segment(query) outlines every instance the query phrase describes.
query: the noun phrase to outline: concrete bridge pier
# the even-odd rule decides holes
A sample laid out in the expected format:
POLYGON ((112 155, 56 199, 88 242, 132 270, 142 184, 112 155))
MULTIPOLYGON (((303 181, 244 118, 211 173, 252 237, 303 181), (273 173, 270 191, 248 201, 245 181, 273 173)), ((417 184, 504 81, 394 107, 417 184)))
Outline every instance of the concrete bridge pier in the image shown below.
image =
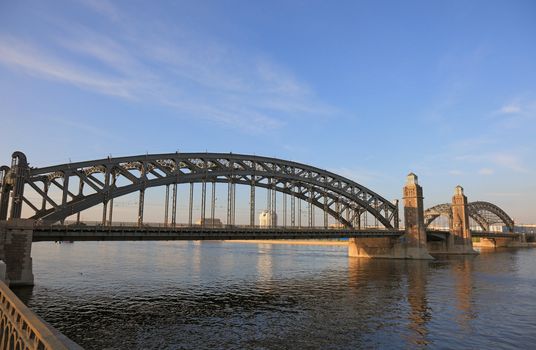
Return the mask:
POLYGON ((467 206, 468 202, 463 190, 462 186, 457 186, 453 195, 451 209, 449 234, 447 240, 443 242, 428 242, 428 248, 432 254, 479 254, 473 249, 473 245, 469 223, 469 218, 467 206))
POLYGON ((526 234, 519 234, 512 237, 496 237, 490 238, 480 237, 477 242, 473 242, 475 246, 483 248, 499 248, 504 247, 515 248, 528 247, 532 246, 527 241, 526 234))
POLYGON ((405 230, 405 234, 398 238, 354 238, 350 239, 348 249, 348 256, 353 257, 381 258, 400 259, 424 259, 428 260, 433 258, 428 251, 426 243, 426 233, 424 221, 424 212, 422 187, 418 183, 418 179, 415 174, 410 173, 407 178, 407 182, 403 190, 404 204, 405 230))
POLYGON ((496 238, 480 238, 479 237, 478 242, 475 242, 475 246, 477 246, 481 248, 492 248, 509 247, 509 246, 513 239, 509 238, 498 237, 496 238))
POLYGON ((29 219, 11 219, 7 221, 0 221, 0 260, 4 260, 6 267, 6 284, 13 286, 30 285, 34 285, 34 278, 32 268, 32 264, 31 251, 34 221, 29 219))

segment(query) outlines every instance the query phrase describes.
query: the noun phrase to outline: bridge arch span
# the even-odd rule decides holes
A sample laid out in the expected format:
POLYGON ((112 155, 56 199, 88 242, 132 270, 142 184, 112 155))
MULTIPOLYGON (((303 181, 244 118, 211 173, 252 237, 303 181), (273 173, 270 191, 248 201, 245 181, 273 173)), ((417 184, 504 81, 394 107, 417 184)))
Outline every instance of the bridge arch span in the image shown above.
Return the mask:
MULTIPOLYGON (((507 227, 509 232, 514 232, 514 222, 506 212, 496 205, 492 203, 483 201, 475 201, 467 204, 468 215, 480 226, 483 231, 489 231, 492 224, 501 224, 507 227)), ((436 219, 441 216, 445 216, 451 218, 452 214, 451 203, 444 203, 432 207, 426 210, 424 214, 425 218, 425 226, 429 226, 436 219)))
MULTIPOLYGON (((354 227, 362 213, 368 212, 387 228, 398 228, 398 206, 367 188, 349 179, 328 171, 304 164, 280 159, 242 154, 206 153, 169 153, 104 159, 58 165, 40 168, 28 168, 23 180, 25 185, 31 188, 40 198, 40 203, 34 203, 22 195, 21 201, 30 207, 34 214, 31 218, 45 221, 56 222, 100 204, 105 204, 114 199, 131 193, 142 192, 147 188, 186 183, 221 183, 245 185, 264 188, 291 195, 325 211, 346 227, 354 227), (49 187, 54 187, 62 191, 61 201, 54 201, 48 194, 49 187), (78 193, 73 193, 68 183, 73 181, 80 185, 78 193), (84 195, 83 187, 90 188, 94 193, 84 195)), ((19 160, 24 156, 24 162, 15 162, 6 177, 13 180, 15 173, 22 173, 19 168, 25 165, 26 157, 18 151, 16 155, 19 160)), ((3 188, 12 186, 14 181, 2 181, 3 188)))

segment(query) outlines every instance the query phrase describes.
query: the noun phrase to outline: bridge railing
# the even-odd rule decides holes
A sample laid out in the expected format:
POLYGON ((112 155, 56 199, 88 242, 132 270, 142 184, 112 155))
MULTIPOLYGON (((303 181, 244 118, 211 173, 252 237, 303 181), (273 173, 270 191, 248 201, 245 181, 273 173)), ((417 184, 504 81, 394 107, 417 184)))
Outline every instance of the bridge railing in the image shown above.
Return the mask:
POLYGON ((82 348, 64 335, 41 319, 26 306, 18 298, 9 288, 4 282, 0 281, 0 349, 14 349, 49 350, 77 350, 82 348))

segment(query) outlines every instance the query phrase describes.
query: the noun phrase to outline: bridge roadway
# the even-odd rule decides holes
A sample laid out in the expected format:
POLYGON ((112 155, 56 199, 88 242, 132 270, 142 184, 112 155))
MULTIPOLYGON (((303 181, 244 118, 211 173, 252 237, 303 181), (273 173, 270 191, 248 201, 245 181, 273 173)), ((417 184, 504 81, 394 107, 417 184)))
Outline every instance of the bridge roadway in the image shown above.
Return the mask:
MULTIPOLYGON (((491 231, 471 230, 471 237, 476 238, 508 238, 517 237, 521 235, 520 233, 503 232, 491 231)), ((428 236, 432 235, 441 236, 445 236, 451 233, 445 230, 431 229, 426 230, 428 236)))
MULTIPOLYGON (((404 234, 404 230, 371 228, 360 229, 309 227, 296 228, 280 227, 275 228, 244 225, 225 225, 220 227, 184 226, 173 227, 161 225, 144 225, 140 227, 135 224, 121 224, 109 226, 95 225, 87 225, 59 224, 57 225, 35 225, 33 232, 33 241, 120 241, 143 240, 228 240, 303 239, 335 239, 359 237, 363 238, 398 237, 404 234)), ((503 237, 512 237, 513 233, 473 231, 471 236, 492 238, 503 237)), ((435 230, 427 230, 428 236, 432 235, 440 239, 445 239, 450 232, 435 230)))
POLYGON ((297 239, 334 239, 358 237, 398 237, 405 232, 394 229, 376 229, 378 228, 355 230, 356 229, 313 228, 255 227, 238 225, 217 227, 187 226, 168 227, 161 225, 145 225, 140 227, 134 224, 129 225, 114 225, 110 226, 90 225, 62 225, 34 226, 33 241, 104 241, 155 240, 232 240, 297 239))

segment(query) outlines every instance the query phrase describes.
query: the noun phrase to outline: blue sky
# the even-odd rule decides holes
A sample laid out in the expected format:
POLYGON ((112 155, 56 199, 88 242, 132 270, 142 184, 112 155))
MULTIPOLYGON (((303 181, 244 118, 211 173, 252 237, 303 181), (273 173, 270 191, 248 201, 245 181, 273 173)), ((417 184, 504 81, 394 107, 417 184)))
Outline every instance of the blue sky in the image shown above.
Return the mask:
POLYGON ((536 222, 536 68, 536 1, 173 1, 165 2, 78 0, 74 1, 0 1, 0 117, 3 125, 0 140, 0 162, 8 164, 13 150, 24 150, 33 166, 39 166, 112 156, 181 151, 214 151, 258 154, 300 161, 343 174, 389 198, 399 198, 408 171, 417 173, 424 188, 426 206, 450 201, 455 185, 463 185, 470 200, 488 200, 501 206, 519 222, 536 222))

